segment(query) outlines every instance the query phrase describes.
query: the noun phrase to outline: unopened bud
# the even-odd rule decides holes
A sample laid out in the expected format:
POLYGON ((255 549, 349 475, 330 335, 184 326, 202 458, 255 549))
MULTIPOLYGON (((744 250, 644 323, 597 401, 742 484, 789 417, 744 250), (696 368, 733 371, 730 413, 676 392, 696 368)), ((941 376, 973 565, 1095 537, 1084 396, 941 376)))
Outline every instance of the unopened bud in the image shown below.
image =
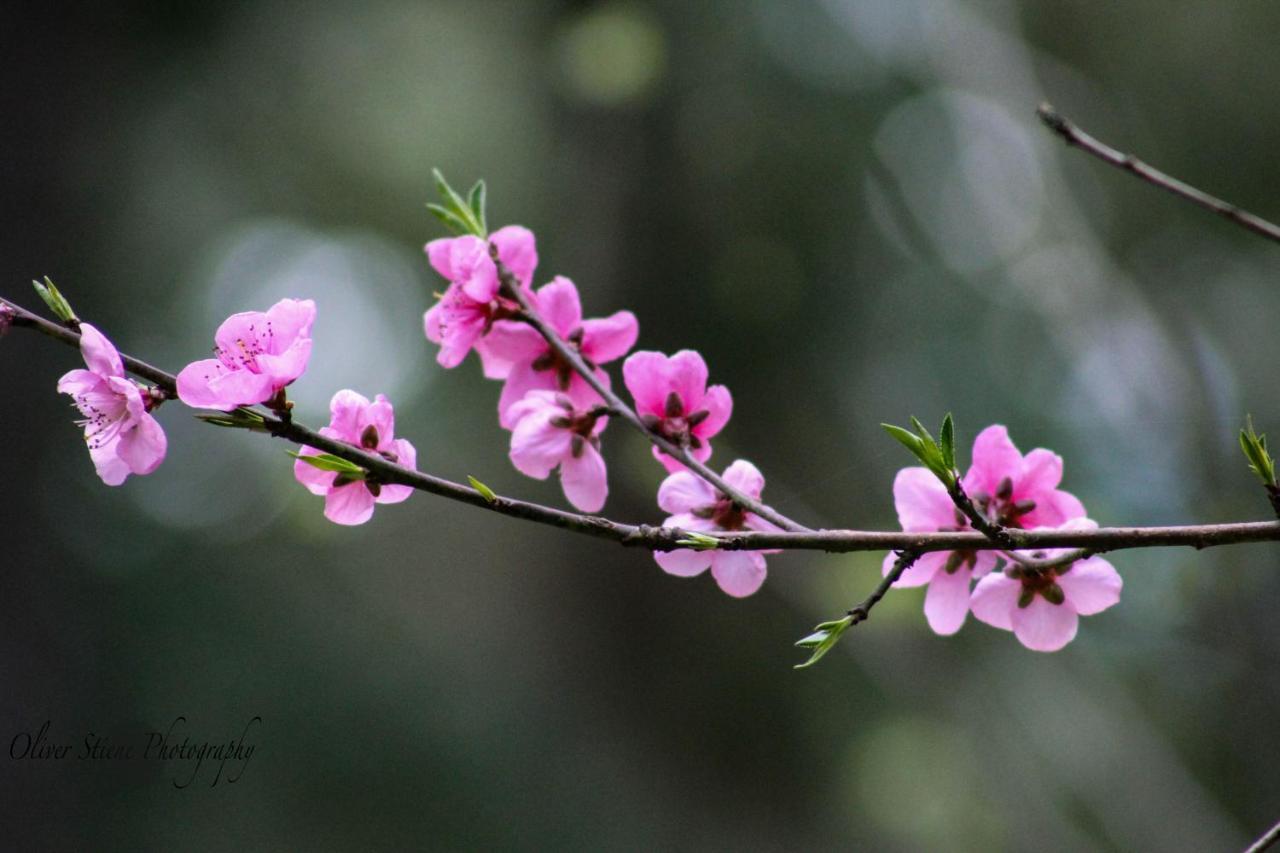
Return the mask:
POLYGON ((1011 478, 1006 476, 999 482, 996 493, 997 500, 1007 501, 1012 496, 1013 490, 1013 484, 1011 478))
POLYGON ((1065 594, 1063 589, 1055 582, 1044 588, 1041 593, 1046 600, 1055 605, 1062 605, 1065 600, 1065 594))
POLYGON ((360 438, 361 445, 364 449, 371 450, 376 449, 379 443, 379 436, 377 428, 373 424, 369 424, 363 431, 360 438))
POLYGON ((684 412, 684 403, 681 397, 677 392, 671 391, 668 395, 665 401, 665 415, 669 418, 673 418, 682 416, 684 412))

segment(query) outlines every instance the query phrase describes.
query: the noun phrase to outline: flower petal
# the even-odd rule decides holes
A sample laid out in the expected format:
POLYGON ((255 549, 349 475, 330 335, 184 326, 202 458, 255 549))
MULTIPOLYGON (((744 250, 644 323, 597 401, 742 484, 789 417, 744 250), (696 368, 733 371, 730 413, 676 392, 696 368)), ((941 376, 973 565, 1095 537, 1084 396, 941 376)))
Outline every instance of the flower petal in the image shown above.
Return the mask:
POLYGON ((377 394, 373 402, 361 412, 358 424, 359 430, 356 443, 361 445, 364 432, 367 427, 372 426, 378 434, 378 443, 373 449, 380 452, 391 449, 394 442, 394 408, 384 394, 377 394))
POLYGON ((93 372, 104 377, 125 375, 121 359, 114 345, 95 327, 87 323, 81 323, 80 327, 81 333, 80 348, 87 367, 93 372))
POLYGON ((540 334, 527 324, 507 320, 494 323, 489 332, 476 344, 487 378, 505 379, 513 365, 522 361, 532 361, 547 351, 549 347, 540 334))
POLYGON ((499 257, 504 264, 524 287, 530 287, 538 262, 535 237, 529 229, 516 225, 510 225, 499 229, 490 235, 489 240, 497 246, 499 257))
POLYGON ((717 583, 724 592, 734 597, 744 597, 752 595, 760 588, 766 578, 766 559, 756 551, 716 551, 712 553, 711 572, 717 583))
POLYGON ((681 549, 668 552, 653 552, 654 559, 664 571, 670 574, 682 577, 692 577, 702 573, 711 565, 711 552, 688 549, 681 549))
POLYGON ((122 484, 131 472, 127 463, 122 460, 117 453, 118 447, 118 437, 97 447, 90 447, 89 452, 97 474, 106 485, 115 486, 122 484))
POLYGON ((549 324, 563 337, 567 337, 581 325, 582 315, 580 300, 576 286, 571 280, 563 276, 557 276, 537 291, 538 307, 542 317, 549 324))
POLYGON ((581 512, 591 513, 598 512, 604 505, 608 494, 606 466, 602 456, 591 443, 587 442, 583 446, 581 454, 575 458, 571 453, 562 460, 560 470, 560 477, 563 491, 569 502, 581 512))
POLYGON ((1027 499, 1037 499, 1041 494, 1053 491, 1061 483, 1063 468, 1062 457, 1044 448, 1037 448, 1029 452, 1022 460, 1019 474, 1015 478, 1014 500, 1027 499))
MULTIPOLYGON (((931 582, 938 571, 945 563, 949 557, 951 552, 929 552, 922 555, 911 567, 907 569, 893 587, 898 588, 908 588, 920 586, 931 582)), ((886 576, 892 571, 898 556, 891 551, 885 558, 882 564, 882 576, 886 576)))
POLYGON ((894 500, 900 524, 905 532, 931 532, 952 527, 959 526, 956 507, 948 495, 946 489, 933 473, 922 467, 909 467, 898 470, 893 487, 894 500))
POLYGON ((375 503, 374 497, 363 482, 355 482, 340 487, 331 489, 326 496, 324 514, 326 518, 335 523, 348 526, 363 524, 371 518, 375 503))
POLYGON ((945 636, 955 634, 963 625, 969 611, 971 574, 969 570, 962 568, 950 574, 944 571, 937 572, 930 583, 925 599, 924 610, 928 623, 935 633, 945 636))
POLYGON ((700 404, 695 410, 704 410, 708 412, 708 416, 699 424, 691 430, 693 434, 704 440, 714 436, 720 432, 730 419, 733 409, 733 401, 730 393, 725 385, 714 385, 707 389, 700 404))
POLYGON ((56 387, 57 392, 72 395, 73 397, 102 390, 105 380, 98 374, 86 369, 73 369, 62 376, 59 380, 56 387))
MULTIPOLYGON (((333 482, 337 476, 336 472, 321 470, 299 458, 294 461, 294 473, 295 479, 314 495, 327 495, 331 488, 333 482)), ((304 446, 298 453, 302 456, 316 456, 322 452, 314 448, 304 446)))
MULTIPOLYGON (((376 498, 376 502, 382 504, 390 504, 402 502, 412 495, 415 490, 409 486, 397 484, 388 484, 382 486, 379 496, 376 498)), ((393 444, 394 451, 397 455, 398 464, 404 467, 416 470, 416 449, 407 439, 397 439, 393 444)))
POLYGON ((1075 637, 1078 629, 1078 614, 1069 603, 1054 605, 1037 594, 1029 606, 1022 608, 1015 607, 1012 616, 1013 629, 1019 641, 1026 647, 1035 651, 1052 652, 1061 649, 1075 637))
POLYGON ((522 417, 513 427, 509 455, 514 466, 523 474, 538 479, 545 479, 554 468, 570 455, 572 435, 568 430, 550 425, 550 420, 555 414, 550 410, 544 410, 522 417))
POLYGON ((1018 600, 1022 592, 1022 585, 1020 581, 1013 579, 1001 572, 989 574, 978 582, 971 595, 970 604, 971 611, 976 618, 994 627, 1006 630, 1013 630, 1013 611, 1017 609, 1018 600))
POLYGON ((1107 560, 1095 556, 1076 562, 1067 573, 1060 574, 1057 581, 1066 595, 1067 603, 1081 615, 1094 615, 1118 603, 1123 585, 1122 577, 1107 560))
POLYGON ((331 399, 329 408, 331 416, 329 427, 340 440, 359 446, 361 430, 365 421, 365 413, 371 402, 359 393, 349 389, 342 389, 335 393, 331 399))
POLYGON ((972 465, 963 480, 963 486, 971 496, 978 492, 995 493, 1004 477, 1017 478, 1021 472, 1022 456, 1009 438, 1007 430, 1003 425, 992 425, 983 430, 975 439, 972 456, 972 465))
POLYGON ((309 299, 299 300, 286 298, 279 301, 266 312, 265 318, 267 322, 265 329, 259 329, 259 340, 268 354, 279 354, 289 351, 300 338, 310 338, 316 314, 316 306, 314 301, 309 299))
POLYGON ((723 472, 723 478, 726 483, 751 498, 759 500, 765 484, 765 479, 759 470, 751 462, 744 460, 736 460, 723 472))
POLYGON ((623 310, 606 318, 590 319, 582 323, 583 333, 582 353, 596 364, 606 363, 626 355, 635 344, 638 337, 638 321, 632 312, 623 310))
POLYGON ((689 350, 681 350, 671 357, 666 366, 668 390, 674 390, 683 401, 686 408, 686 414, 690 414, 701 408, 705 393, 708 374, 706 363, 697 351, 689 350))
POLYGON ((531 362, 525 361, 513 365, 508 374, 498 400, 499 425, 506 429, 514 429, 515 419, 511 412, 512 407, 531 391, 540 390, 555 391, 556 375, 552 370, 535 371, 531 362))
POLYGON ((116 453, 135 475, 145 475, 151 473, 158 467, 165 457, 167 449, 167 438, 162 428, 152 415, 143 413, 132 428, 122 433, 116 453))
POLYGON ((663 354, 653 351, 638 351, 630 355, 623 364, 624 383, 636 404, 637 411, 641 414, 651 414, 662 416, 666 397, 669 390, 665 377, 665 369, 668 358, 663 354))
POLYGON ((709 484, 689 471, 682 470, 668 476, 660 485, 657 497, 658 507, 671 514, 690 513, 703 508, 712 506, 717 500, 717 493, 709 484))

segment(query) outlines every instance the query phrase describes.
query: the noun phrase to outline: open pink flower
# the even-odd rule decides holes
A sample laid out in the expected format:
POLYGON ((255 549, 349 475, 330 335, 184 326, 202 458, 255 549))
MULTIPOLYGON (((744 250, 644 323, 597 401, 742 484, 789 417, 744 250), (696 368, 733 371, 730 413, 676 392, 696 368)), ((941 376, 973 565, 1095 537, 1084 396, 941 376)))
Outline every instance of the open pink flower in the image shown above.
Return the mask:
POLYGON ((471 235, 433 240, 425 246, 431 266, 450 283, 444 295, 424 316, 424 331, 428 340, 441 346, 436 361, 446 368, 457 367, 474 346, 480 354, 486 377, 504 379, 511 364, 499 360, 491 361, 481 340, 490 330, 495 321, 513 315, 519 306, 499 295, 500 283, 496 266, 489 253, 489 242, 497 246, 499 258, 526 290, 530 287, 538 259, 534 234, 521 226, 507 226, 492 233, 487 241, 471 235))
MULTIPOLYGON (((720 384, 707 388, 708 369, 702 357, 697 351, 683 350, 670 357, 658 352, 644 351, 633 353, 623 365, 624 381, 636 404, 637 412, 648 426, 678 446, 689 448, 694 458, 703 463, 710 457, 712 450, 709 440, 724 427, 732 414, 732 398, 727 388, 720 384)), ((654 447, 654 455, 670 472, 681 471, 684 465, 654 447)))
POLYGON ((120 485, 130 474, 143 475, 151 473, 165 458, 167 447, 166 435, 149 411, 153 398, 127 377, 117 350, 96 328, 87 323, 81 323, 81 352, 88 369, 75 369, 63 375, 57 385, 58 392, 69 394, 84 417, 79 423, 84 429, 84 438, 98 475, 108 485, 120 485))
MULTIPOLYGON (((1065 565, 1041 570, 1031 570, 1016 563, 1009 564, 1003 571, 990 574, 979 581, 972 594, 971 607, 976 618, 996 628, 1013 631, 1020 642, 1029 649, 1046 652, 1058 651, 1077 635, 1079 617, 1097 614, 1118 603, 1123 584, 1121 577, 1109 561, 1097 556, 1092 556, 1065 565)), ((1064 556, 1073 549, 1053 549, 1034 553, 1018 552, 1034 559, 1051 561, 1064 556)), ((1063 525, 1063 529, 1093 529, 1097 524, 1081 517, 1063 525)))
POLYGON ((543 480, 559 465, 562 488, 567 499, 582 512, 598 512, 608 496, 606 466, 600 452, 599 436, 609 420, 590 409, 576 407, 568 395, 555 391, 532 390, 509 408, 513 429, 509 456, 515 467, 528 476, 543 480))
MULTIPOLYGON (((1033 450, 1024 457, 1011 442, 1005 427, 993 424, 975 438, 971 466, 962 483, 976 507, 992 521, 1008 527, 1023 528, 1043 526, 1056 527, 1072 519, 1085 517, 1085 510, 1077 498, 1056 488, 1061 480, 1063 464, 1060 456, 1044 449, 1033 450)), ((987 575, 996 564, 996 554, 988 549, 925 553, 901 578, 895 586, 909 587, 928 584, 924 608, 929 625, 937 634, 950 635, 962 628, 970 609, 970 583, 987 575)), ((957 509, 939 480, 925 467, 900 469, 894 484, 895 505, 904 532, 970 531, 968 519, 957 509)), ((888 554, 882 565, 886 576, 895 564, 895 554, 888 554)))
MULTIPOLYGON (((660 508, 672 514, 662 526, 700 532, 748 530, 777 531, 777 526, 740 507, 705 481, 685 469, 669 475, 660 486, 657 499, 660 508)), ((766 576, 765 554, 777 551, 731 551, 682 549, 668 552, 654 552, 655 561, 669 574, 685 577, 696 576, 708 568, 721 589, 731 596, 746 597, 758 591, 766 576)), ((759 500, 766 480, 752 463, 739 459, 725 470, 723 477, 728 484, 752 499, 759 500)))
MULTIPOLYGON (((508 374, 498 403, 500 424, 505 428, 511 429, 515 421, 509 410, 531 390, 563 391, 581 409, 602 402, 599 396, 571 366, 554 352, 541 334, 526 324, 512 321, 496 322, 483 344, 490 366, 504 365, 508 374)), ((579 294, 573 282, 565 277, 558 276, 537 291, 537 306, 542 317, 570 346, 574 347, 604 385, 610 385, 609 375, 595 366, 624 356, 635 343, 638 333, 638 323, 631 311, 620 311, 607 318, 583 320, 579 294)))
POLYGON ((305 372, 312 347, 311 332, 317 310, 313 300, 282 299, 266 312, 244 312, 233 315, 221 324, 215 335, 215 358, 194 362, 186 366, 177 377, 178 397, 191 407, 230 411, 240 406, 268 401, 305 372))
MULTIPOLYGON (((408 440, 394 438, 394 414, 392 404, 380 393, 373 402, 356 392, 343 389, 334 395, 330 403, 331 419, 329 426, 319 429, 320 434, 379 454, 390 461, 411 469, 416 468, 416 450, 408 440)), ((380 483, 372 476, 363 480, 353 480, 334 472, 321 470, 300 459, 294 465, 295 478, 314 494, 325 496, 324 516, 337 524, 356 525, 369 521, 376 503, 389 504, 405 501, 414 490, 406 485, 380 483)), ((310 447, 304 447, 300 455, 318 455, 323 452, 310 447)))

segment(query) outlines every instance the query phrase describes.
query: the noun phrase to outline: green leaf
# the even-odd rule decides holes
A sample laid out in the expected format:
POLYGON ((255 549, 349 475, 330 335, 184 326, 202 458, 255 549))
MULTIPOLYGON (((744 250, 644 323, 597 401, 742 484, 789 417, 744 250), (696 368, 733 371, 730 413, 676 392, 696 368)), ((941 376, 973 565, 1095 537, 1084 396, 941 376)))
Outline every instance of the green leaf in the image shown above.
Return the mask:
POLYGON ((887 433, 898 441, 912 453, 916 457, 922 459, 922 443, 921 439, 911 432, 901 427, 882 422, 881 426, 887 433))
POLYGON ((814 633, 796 642, 795 646, 811 650, 811 656, 803 663, 796 665, 794 669, 802 669, 811 667, 830 651, 840 639, 845 631, 852 625, 853 616, 847 616, 841 619, 819 624, 814 633))
POLYGON ((230 412, 220 412, 216 414, 195 414, 195 418, 211 425, 228 428, 237 428, 266 433, 270 432, 262 415, 247 409, 240 408, 230 412))
POLYGON ((46 276, 43 283, 34 281, 32 283, 37 293, 54 315, 61 321, 65 323, 79 323, 78 319, 68 302, 56 287, 50 278, 46 276))
POLYGON ((949 469, 954 471, 956 467, 955 460, 955 449, 954 426, 952 415, 949 411, 944 417, 940 432, 940 445, 944 463, 949 469))
POLYGON ((364 479, 366 472, 358 465, 335 455, 326 453, 316 454, 304 454, 292 451, 286 451, 289 455, 310 465, 320 470, 338 473, 356 479, 364 479))
POLYGON ((919 435, 898 426, 882 423, 881 425, 889 434, 902 444, 940 480, 949 487, 955 483, 955 477, 953 469, 945 463, 943 452, 934 439, 917 419, 912 417, 912 422, 919 435))
POLYGON ((487 235, 479 217, 467 201, 462 198, 449 184, 439 169, 433 169, 432 173, 436 189, 444 203, 441 208, 462 223, 461 234, 471 234, 484 239, 487 235))
POLYGON ((468 480, 470 484, 488 503, 493 504, 497 502, 498 497, 494 491, 473 476, 468 475, 468 480))
POLYGON ((469 224, 444 207, 438 204, 428 203, 426 206, 428 210, 448 228, 453 233, 460 236, 471 233, 469 224))
POLYGON ((487 190, 484 180, 478 180, 469 192, 468 199, 468 206, 478 221, 482 231, 487 234, 486 200, 487 190))
POLYGON ((713 550, 718 548, 721 544, 718 539, 695 531, 684 531, 684 537, 676 541, 676 544, 697 550, 713 550))
POLYGON ((1260 478, 1264 485, 1272 487, 1277 486, 1275 462, 1266 448, 1266 435, 1258 435, 1255 431, 1251 416, 1247 416, 1246 428, 1241 430, 1239 440, 1241 448, 1248 461, 1250 469, 1260 478))

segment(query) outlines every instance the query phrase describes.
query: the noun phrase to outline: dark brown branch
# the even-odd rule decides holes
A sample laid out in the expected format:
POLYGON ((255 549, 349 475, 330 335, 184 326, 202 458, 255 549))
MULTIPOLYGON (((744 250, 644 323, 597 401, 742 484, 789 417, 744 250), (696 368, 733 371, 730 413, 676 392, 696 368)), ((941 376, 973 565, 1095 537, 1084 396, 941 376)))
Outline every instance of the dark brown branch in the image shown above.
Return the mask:
POLYGON ((1245 853, 1260 853, 1275 844, 1280 838, 1280 823, 1277 823, 1268 830, 1264 835, 1259 838, 1248 847, 1245 853))
POLYGON ((1041 103, 1036 114, 1045 125, 1072 146, 1078 147, 1106 163, 1127 172, 1161 189, 1185 199, 1269 240, 1280 243, 1280 227, 1238 207, 1215 197, 1158 170, 1131 155, 1125 154, 1098 140, 1058 113, 1047 103, 1041 103))
POLYGON ((918 559, 922 555, 921 551, 910 549, 899 550, 894 566, 867 598, 846 613, 851 619, 850 625, 856 625, 868 618, 871 610, 884 596, 888 591, 918 559))
MULTIPOLYGON (((296 422, 286 423, 268 413, 259 412, 268 431, 294 443, 313 447, 360 465, 386 483, 395 483, 512 517, 651 550, 674 550, 688 534, 680 529, 621 523, 601 517, 569 512, 503 496, 491 500, 470 487, 394 464, 378 455, 324 436, 296 422)), ((1209 525, 1081 530, 1021 530, 1004 528, 1011 549, 1083 548, 1098 553, 1124 549, 1167 546, 1203 548, 1239 543, 1280 541, 1280 521, 1209 525)), ((950 550, 980 550, 990 548, 991 540, 981 532, 914 533, 844 530, 768 532, 751 531, 714 534, 723 550, 755 550, 772 548, 837 552, 896 550, 917 553, 950 550)), ((0 302, 14 310, 13 326, 30 329, 77 348, 79 334, 40 317, 1 297, 0 302)), ((175 394, 175 376, 123 353, 121 358, 128 371, 175 394)))
POLYGON ((555 351, 608 405, 611 410, 639 432, 660 450, 677 460, 743 508, 788 531, 805 531, 809 529, 735 489, 705 465, 694 458, 688 448, 679 447, 646 426, 636 411, 599 379, 574 348, 568 345, 554 328, 541 319, 512 273, 498 258, 496 245, 490 244, 491 254, 499 272, 504 294, 509 296, 519 304, 523 314, 522 319, 535 329, 555 351))

